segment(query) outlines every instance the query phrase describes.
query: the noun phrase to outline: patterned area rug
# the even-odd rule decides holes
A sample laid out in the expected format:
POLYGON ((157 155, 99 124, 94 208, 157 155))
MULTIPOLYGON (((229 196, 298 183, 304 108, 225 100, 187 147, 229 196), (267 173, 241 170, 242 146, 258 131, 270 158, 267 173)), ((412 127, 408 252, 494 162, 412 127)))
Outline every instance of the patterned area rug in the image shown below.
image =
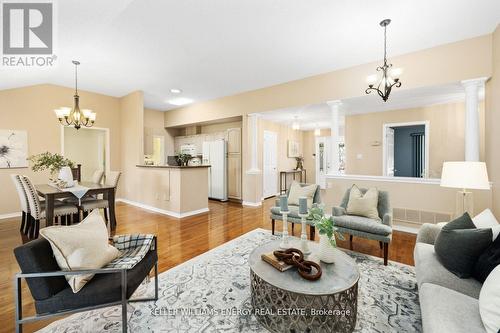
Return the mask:
MULTIPOLYGON (((248 257, 253 248, 277 238, 268 231, 257 229, 190 260, 159 275, 159 298, 158 302, 129 303, 128 310, 129 332, 267 332, 251 314, 248 257)), ((385 268, 381 259, 353 252, 346 251, 357 262, 361 275, 359 286, 358 313, 356 332, 422 332, 417 286, 413 267, 392 262, 385 268)), ((39 332, 121 332, 121 308, 117 306, 76 314, 55 322, 39 332)), ((136 296, 153 295, 154 283, 143 283, 136 293, 136 296)))

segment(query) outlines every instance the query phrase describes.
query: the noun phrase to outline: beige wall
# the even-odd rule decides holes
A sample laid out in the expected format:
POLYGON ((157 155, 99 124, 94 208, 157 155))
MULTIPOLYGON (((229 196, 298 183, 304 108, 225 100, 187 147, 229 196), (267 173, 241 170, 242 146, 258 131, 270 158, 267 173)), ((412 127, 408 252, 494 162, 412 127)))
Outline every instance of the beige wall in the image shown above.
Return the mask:
MULTIPOLYGON (((247 128, 247 114, 318 103, 330 100, 340 99, 364 95, 366 87, 365 79, 380 63, 374 62, 307 78, 217 99, 198 103, 174 110, 165 113, 165 127, 180 126, 192 123, 194 118, 198 122, 209 121, 243 115, 243 165, 245 171, 249 169, 250 163, 248 154, 251 142, 247 128)), ((436 47, 392 58, 392 62, 405 70, 402 80, 404 89, 438 85, 455 82, 466 79, 491 76, 492 70, 492 34, 482 36, 436 47)), ((262 174, 244 174, 243 182, 243 201, 254 202, 260 201, 262 193, 262 174)))
POLYGON ((493 209, 497 218, 500 218, 500 137, 500 24, 493 34, 493 75, 491 79, 487 84, 486 99, 486 159, 490 181, 493 181, 493 209))
MULTIPOLYGON (((48 151, 55 153, 61 153, 61 127, 54 114, 53 110, 62 106, 73 106, 73 88, 45 84, 0 91, 0 128, 5 129, 27 130, 28 134, 28 156, 48 151)), ((110 132, 110 164, 111 170, 119 170, 121 165, 120 156, 120 104, 117 98, 79 90, 81 107, 91 109, 97 113, 96 127, 109 128, 110 132)), ((21 169, 0 169, 0 183, 3 189, 0 194, 0 215, 19 212, 19 203, 15 188, 9 176, 12 173, 18 173, 25 174, 32 178, 34 183, 47 183, 48 173, 33 173, 29 167, 21 169)))
MULTIPOLYGON (((383 125, 389 123, 400 123, 416 121, 429 121, 429 170, 429 178, 440 178, 442 165, 444 161, 464 160, 464 128, 465 106, 464 102, 457 102, 410 109, 371 113, 347 116, 345 130, 346 156, 346 174, 371 175, 383 176, 383 125), (379 146, 373 146, 373 142, 380 142, 379 146), (358 153, 362 155, 362 159, 357 158, 358 153)), ((484 160, 484 103, 480 103, 481 155, 481 160, 484 160)))
POLYGON ((156 110, 144 108, 144 124, 145 130, 149 129, 156 135, 163 136, 165 139, 165 160, 169 156, 171 156, 175 154, 174 138, 180 135, 180 129, 174 128, 165 129, 164 124, 164 112, 156 110))

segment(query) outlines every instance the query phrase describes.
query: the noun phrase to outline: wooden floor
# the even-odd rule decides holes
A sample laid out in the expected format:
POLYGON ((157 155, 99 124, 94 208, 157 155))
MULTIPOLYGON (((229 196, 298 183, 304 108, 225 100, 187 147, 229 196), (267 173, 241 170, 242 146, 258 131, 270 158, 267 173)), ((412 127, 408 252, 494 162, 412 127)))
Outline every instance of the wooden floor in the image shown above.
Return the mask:
MULTIPOLYGON (((274 203, 274 199, 264 201, 263 207, 243 207, 239 204, 231 203, 210 202, 210 212, 208 213, 179 220, 121 203, 117 204, 117 216, 118 226, 115 234, 136 233, 152 233, 158 235, 159 270, 162 272, 256 228, 270 229, 269 208, 274 203)), ((0 333, 14 331, 14 323, 13 276, 19 270, 12 251, 16 247, 22 244, 23 240, 19 231, 19 219, 0 220, 0 323, 0 333)), ((413 265, 413 251, 416 235, 399 232, 394 232, 393 240, 389 249, 389 259, 407 264, 413 265)), ((373 241, 354 238, 354 250, 360 252, 382 257, 382 252, 377 241, 373 241)), ((34 314, 31 296, 27 287, 23 282, 23 311, 25 316, 34 314)), ((24 332, 32 332, 47 325, 49 321, 35 323, 24 326, 24 332)), ((340 240, 339 245, 348 248, 348 242, 340 240)), ((276 225, 277 230, 281 230, 282 226, 279 220, 276 225)), ((296 236, 300 234, 300 227, 296 226, 295 231, 296 236)))

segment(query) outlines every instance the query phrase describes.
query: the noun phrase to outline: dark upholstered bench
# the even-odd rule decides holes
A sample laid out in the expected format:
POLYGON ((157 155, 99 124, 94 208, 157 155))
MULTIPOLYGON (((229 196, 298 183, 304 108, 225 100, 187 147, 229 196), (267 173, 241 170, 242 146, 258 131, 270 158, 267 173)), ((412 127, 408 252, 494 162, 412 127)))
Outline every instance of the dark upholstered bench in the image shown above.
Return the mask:
POLYGON ((15 275, 16 302, 16 332, 22 332, 22 324, 51 317, 90 310, 115 305, 122 305, 122 331, 127 333, 127 302, 138 301, 154 301, 158 299, 158 271, 157 266, 158 258, 157 253, 156 238, 154 238, 154 249, 149 250, 142 260, 130 269, 108 268, 80 271, 61 271, 54 257, 50 244, 47 240, 41 238, 27 243, 13 250, 22 272, 15 275), (149 273, 155 267, 155 298, 129 299, 149 273), (36 315, 32 317, 22 318, 22 312, 21 281, 24 277, 35 301, 36 315), (71 274, 96 274, 79 292, 74 294, 64 276, 71 274))

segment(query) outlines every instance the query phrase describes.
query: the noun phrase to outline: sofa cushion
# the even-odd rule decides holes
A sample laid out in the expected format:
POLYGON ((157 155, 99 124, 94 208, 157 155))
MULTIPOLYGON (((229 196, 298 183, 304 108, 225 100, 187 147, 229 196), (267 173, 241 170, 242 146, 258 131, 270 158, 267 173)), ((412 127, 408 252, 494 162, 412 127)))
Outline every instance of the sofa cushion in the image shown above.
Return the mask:
POLYGON ((288 195, 288 205, 299 205, 299 197, 307 197, 307 202, 308 208, 311 208, 313 203, 313 199, 315 195, 318 185, 314 184, 308 185, 300 184, 297 182, 292 182, 288 195))
POLYGON ((444 332, 463 333, 481 333, 486 331, 481 320, 479 312, 479 303, 477 299, 471 297, 450 289, 430 283, 424 283, 419 289, 419 295, 421 310, 423 329, 424 333, 440 333, 444 332))
POLYGON ((349 196, 349 200, 346 208, 347 214, 352 215, 356 215, 365 217, 369 218, 373 220, 380 220, 379 214, 377 209, 378 205, 378 190, 375 188, 369 188, 366 192, 362 193, 360 189, 354 184, 351 188, 349 196))
POLYGON ((483 323, 488 333, 495 333, 500 332, 500 284, 500 266, 497 266, 489 275, 484 283, 480 293, 479 304, 480 315, 483 323))
POLYGON ((473 278, 461 279, 446 269, 439 261, 435 252, 433 245, 424 243, 417 242, 414 251, 414 256, 416 276, 419 288, 425 283, 431 283, 455 290, 474 298, 478 299, 482 284, 473 278))
POLYGON ((479 257, 475 265, 473 275, 479 282, 484 282, 488 276, 500 263, 500 237, 498 237, 479 257))
POLYGON ((381 235, 385 236, 390 235, 392 231, 391 227, 381 223, 380 221, 374 220, 366 217, 356 216, 344 215, 342 216, 334 216, 334 221, 336 225, 344 228, 357 230, 369 233, 381 235))
POLYGON ((473 274, 475 263, 481 254, 492 242, 492 229, 477 229, 467 212, 464 215, 444 225, 436 239, 434 247, 437 255, 441 263, 450 271, 461 278, 470 278, 473 274))

